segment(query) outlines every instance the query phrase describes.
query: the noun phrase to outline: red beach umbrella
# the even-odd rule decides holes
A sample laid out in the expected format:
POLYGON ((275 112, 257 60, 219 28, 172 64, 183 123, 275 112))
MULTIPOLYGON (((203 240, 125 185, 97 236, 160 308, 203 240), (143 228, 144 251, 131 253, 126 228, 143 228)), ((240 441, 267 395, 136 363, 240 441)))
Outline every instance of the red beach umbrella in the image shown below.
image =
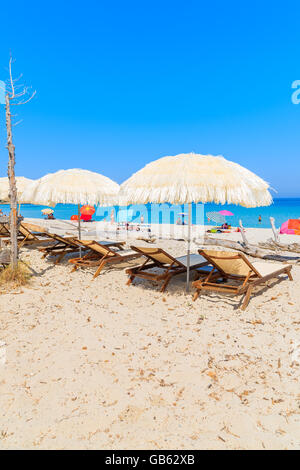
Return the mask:
POLYGON ((81 214, 85 216, 85 215, 92 216, 95 212, 95 208, 93 206, 87 205, 83 205, 85 206, 82 206, 80 210, 81 214))

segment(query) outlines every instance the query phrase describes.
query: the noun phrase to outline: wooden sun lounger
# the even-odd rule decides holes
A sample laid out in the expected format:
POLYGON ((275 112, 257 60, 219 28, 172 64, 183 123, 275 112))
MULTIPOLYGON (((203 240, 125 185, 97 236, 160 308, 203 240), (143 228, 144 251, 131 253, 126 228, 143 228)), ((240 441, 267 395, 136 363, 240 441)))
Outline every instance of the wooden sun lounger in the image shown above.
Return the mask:
MULTIPOLYGON (((9 224, 7 223, 3 224, 0 224, 0 236, 4 243, 9 243, 11 234, 10 235, 10 231, 9 224)), ((18 232, 18 242, 22 240, 24 240, 25 237, 20 230, 18 232)), ((19 229, 22 227, 20 225, 19 229)))
POLYGON ((63 237, 56 234, 52 234, 48 233, 49 238, 51 238, 54 243, 49 246, 38 248, 43 253, 42 258, 46 258, 48 256, 53 256, 57 257, 55 261, 55 265, 56 264, 60 263, 64 257, 68 254, 72 253, 76 253, 79 251, 81 244, 73 237, 63 237))
MULTIPOLYGON (((63 237, 56 234, 50 234, 49 232, 48 236, 53 239, 54 243, 53 245, 41 248, 40 250, 43 254, 42 258, 45 258, 47 256, 56 256, 57 258, 55 264, 60 263, 64 257, 68 254, 78 253, 80 249, 86 252, 89 248, 89 241, 79 240, 74 237, 63 237)), ((121 250, 125 242, 121 241, 101 241, 100 243, 104 246, 110 246, 115 247, 121 250)))
MULTIPOLYGON (((136 277, 146 279, 160 283, 161 281, 163 283, 160 291, 163 292, 172 278, 177 275, 187 272, 187 256, 183 256, 178 258, 175 258, 160 248, 139 247, 131 246, 131 249, 146 257, 146 261, 142 265, 132 268, 126 270, 126 272, 129 276, 128 285, 132 283, 136 277), (160 268, 160 272, 149 272, 155 268, 160 268)), ((200 255, 196 254, 190 254, 190 270, 193 271, 208 265, 208 261, 200 255)))
POLYGON ((80 243, 82 243, 85 248, 89 250, 83 257, 69 260, 69 264, 70 263, 74 265, 72 272, 76 270, 79 267, 97 267, 96 273, 94 275, 94 279, 98 276, 106 264, 114 264, 131 260, 137 258, 142 255, 132 250, 124 250, 122 246, 125 242, 112 242, 83 241, 81 239, 80 243), (110 249, 113 245, 120 248, 118 251, 110 249))
MULTIPOLYGON (((49 241, 48 236, 48 232, 41 227, 34 225, 25 223, 21 223, 18 230, 18 245, 20 249, 23 246, 34 245, 38 245, 45 242, 49 241)), ((9 224, 0 224, 0 236, 6 244, 10 242, 10 231, 9 224)))
POLYGON ((2 238, 6 238, 10 237, 10 232, 8 224, 4 223, 1 223, 0 226, 0 237, 2 238))
POLYGON ((24 223, 21 223, 19 229, 19 236, 24 238, 19 243, 19 248, 25 245, 39 245, 46 242, 52 242, 51 238, 48 233, 46 229, 37 225, 24 223))
POLYGON ((257 286, 265 283, 269 280, 278 277, 282 274, 287 274, 290 280, 293 280, 291 273, 292 265, 283 265, 279 263, 275 263, 257 262, 251 263, 244 254, 237 252, 233 252, 210 250, 199 250, 199 254, 203 256, 214 268, 205 279, 197 280, 193 282, 193 286, 197 289, 193 299, 196 300, 202 290, 229 293, 235 295, 245 294, 244 300, 241 309, 245 310, 249 302, 253 288, 257 286), (229 284, 228 280, 234 280, 236 284, 229 284), (223 285, 222 278, 225 282, 223 285))

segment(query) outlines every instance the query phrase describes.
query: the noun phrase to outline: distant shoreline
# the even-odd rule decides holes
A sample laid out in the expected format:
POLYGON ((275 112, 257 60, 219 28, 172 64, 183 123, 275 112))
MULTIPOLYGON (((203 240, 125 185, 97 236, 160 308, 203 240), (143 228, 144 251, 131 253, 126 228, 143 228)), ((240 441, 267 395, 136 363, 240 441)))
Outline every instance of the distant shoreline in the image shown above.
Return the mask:
MULTIPOLYGON (((192 223, 195 225, 204 225, 207 227, 210 225, 206 217, 207 212, 218 211, 225 208, 232 212, 234 216, 226 218, 228 224, 235 227, 239 226, 239 220, 242 220, 244 228, 270 228, 270 216, 275 217, 275 224, 278 229, 287 219, 298 219, 300 216, 300 198, 275 198, 273 204, 267 207, 247 208, 231 205, 204 204, 201 209, 201 204, 192 204, 192 223), (259 215, 262 219, 262 223, 258 223, 259 215)), ((163 224, 168 223, 175 224, 181 212, 187 213, 187 206, 171 206, 168 203, 163 206, 154 204, 144 206, 129 206, 129 210, 133 213, 132 217, 128 217, 129 222, 140 223, 143 214, 145 224, 148 221, 152 223, 163 224), (148 217, 151 212, 151 218, 148 217)), ((71 216, 77 214, 78 210, 77 206, 69 204, 58 204, 54 209, 54 215, 57 220, 70 220, 71 216)), ((97 208, 93 220, 100 221, 106 219, 109 223, 112 210, 114 211, 114 219, 118 221, 118 211, 126 208, 111 207, 97 208)), ((47 206, 37 206, 29 204, 21 204, 21 214, 27 218, 42 219, 41 210, 47 206)), ((9 204, 0 204, 1 209, 8 214, 9 210, 9 204)), ((187 224, 187 214, 184 219, 187 224)))

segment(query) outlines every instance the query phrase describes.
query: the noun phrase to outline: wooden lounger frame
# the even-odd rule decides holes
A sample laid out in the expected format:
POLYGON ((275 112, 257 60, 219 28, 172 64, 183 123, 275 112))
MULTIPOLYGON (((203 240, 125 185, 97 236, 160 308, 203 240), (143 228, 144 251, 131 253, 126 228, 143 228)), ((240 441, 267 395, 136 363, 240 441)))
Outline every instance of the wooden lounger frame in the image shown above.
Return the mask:
POLYGON ((1 223, 0 226, 0 237, 2 238, 6 238, 10 237, 10 232, 8 224, 4 223, 1 223))
MULTIPOLYGON (((47 234, 52 238, 55 243, 53 245, 41 248, 40 250, 43 254, 42 258, 45 258, 47 256, 56 256, 55 264, 60 263, 67 254, 78 253, 80 249, 85 252, 90 249, 89 244, 92 243, 98 243, 90 241, 80 240, 74 237, 63 237, 56 234, 47 234)), ((103 241, 103 246, 111 246, 116 247, 122 250, 122 248, 125 243, 124 241, 103 241)))
POLYGON ((20 248, 25 245, 39 245, 39 244, 47 242, 52 241, 51 239, 49 240, 48 232, 44 229, 42 227, 36 226, 29 224, 23 224, 21 223, 19 227, 19 236, 24 238, 20 240, 19 244, 19 248, 20 248))
POLYGON ((49 232, 48 236, 52 239, 54 243, 50 246, 39 248, 39 251, 43 252, 42 258, 46 258, 48 256, 56 256, 55 264, 59 264, 67 254, 76 253, 79 251, 80 247, 84 248, 78 240, 73 237, 63 237, 56 234, 50 234, 49 232))
MULTIPOLYGON (((128 286, 133 282, 136 277, 153 281, 158 283, 163 282, 159 292, 164 292, 171 279, 175 276, 187 272, 187 267, 171 255, 160 248, 144 248, 132 246, 130 248, 146 258, 145 262, 139 266, 127 269, 126 272, 129 276, 127 283, 128 286), (152 273, 148 271, 153 268, 159 268, 164 272, 160 273, 152 273)), ((198 269, 203 266, 207 266, 209 262, 204 262, 190 267, 191 271, 198 269)))
POLYGON ((80 267, 98 267, 93 277, 96 278, 107 264, 114 264, 122 262, 131 260, 142 256, 138 253, 126 253, 126 251, 122 249, 123 242, 117 242, 109 244, 109 242, 102 244, 96 241, 80 241, 88 251, 84 256, 80 258, 75 258, 68 261, 74 265, 72 272, 73 272, 80 267), (118 251, 113 250, 109 247, 115 246, 118 247, 118 243, 120 250, 118 251))
MULTIPOLYGON (((18 247, 20 248, 24 246, 33 245, 39 245, 46 242, 49 242, 49 234, 41 227, 30 224, 24 223, 20 223, 18 230, 18 247)), ((0 236, 6 244, 10 242, 10 230, 8 224, 0 224, 0 236)))
POLYGON ((228 293, 234 295, 240 295, 245 294, 243 303, 240 309, 245 310, 249 303, 252 291, 255 287, 264 284, 270 280, 280 276, 282 274, 287 274, 290 281, 294 280, 291 273, 292 265, 287 265, 278 270, 263 276, 259 272, 252 264, 243 253, 235 253, 229 252, 227 257, 222 251, 222 256, 214 255, 210 255, 204 250, 199 250, 199 254, 206 258, 207 260, 214 268, 205 279, 195 280, 192 285, 197 289, 192 300, 196 300, 202 290, 228 293), (227 272, 218 265, 218 260, 243 260, 249 268, 249 271, 247 275, 240 275, 227 272), (217 281, 223 278, 226 282, 231 279, 239 282, 238 286, 227 283, 221 284, 217 282, 217 281))

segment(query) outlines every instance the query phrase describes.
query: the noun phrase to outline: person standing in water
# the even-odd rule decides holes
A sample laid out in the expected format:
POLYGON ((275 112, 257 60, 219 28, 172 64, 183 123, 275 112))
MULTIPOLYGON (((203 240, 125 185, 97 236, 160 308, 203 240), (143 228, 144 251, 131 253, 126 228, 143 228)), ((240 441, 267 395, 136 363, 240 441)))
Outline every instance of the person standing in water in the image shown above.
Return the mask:
POLYGON ((259 224, 260 223, 262 222, 262 218, 261 215, 259 215, 258 220, 259 224))

